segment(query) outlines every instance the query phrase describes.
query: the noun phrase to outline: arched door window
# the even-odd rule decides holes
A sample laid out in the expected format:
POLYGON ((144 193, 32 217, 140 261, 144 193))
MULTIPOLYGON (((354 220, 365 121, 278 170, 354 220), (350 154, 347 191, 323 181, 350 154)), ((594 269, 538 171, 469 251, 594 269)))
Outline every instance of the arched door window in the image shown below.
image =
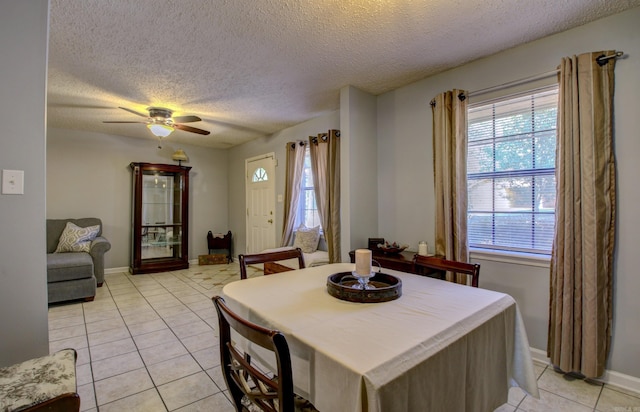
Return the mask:
POLYGON ((259 182, 268 181, 268 175, 265 169, 261 167, 258 167, 254 172, 252 176, 252 182, 259 182))

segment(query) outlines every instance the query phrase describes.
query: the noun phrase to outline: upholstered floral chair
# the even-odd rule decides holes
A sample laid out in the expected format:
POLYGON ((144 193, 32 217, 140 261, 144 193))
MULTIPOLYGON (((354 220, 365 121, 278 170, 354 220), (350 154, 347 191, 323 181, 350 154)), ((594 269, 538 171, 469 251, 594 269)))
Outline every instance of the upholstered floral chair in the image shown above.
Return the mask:
POLYGON ((77 355, 75 349, 64 349, 53 354, 30 360, 0 369, 0 411, 4 412, 25 411, 60 411, 68 412, 80 410, 80 398, 77 393, 76 370, 76 363, 77 355))

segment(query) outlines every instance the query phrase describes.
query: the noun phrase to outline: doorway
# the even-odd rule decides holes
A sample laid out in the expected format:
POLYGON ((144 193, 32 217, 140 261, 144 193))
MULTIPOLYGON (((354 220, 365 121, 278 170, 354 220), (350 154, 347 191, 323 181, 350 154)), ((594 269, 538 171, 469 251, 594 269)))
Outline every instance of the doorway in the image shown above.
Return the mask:
POLYGON ((245 160, 246 178, 246 194, 247 216, 246 221, 247 235, 246 254, 258 253, 264 250, 276 247, 275 216, 275 153, 270 153, 245 160))

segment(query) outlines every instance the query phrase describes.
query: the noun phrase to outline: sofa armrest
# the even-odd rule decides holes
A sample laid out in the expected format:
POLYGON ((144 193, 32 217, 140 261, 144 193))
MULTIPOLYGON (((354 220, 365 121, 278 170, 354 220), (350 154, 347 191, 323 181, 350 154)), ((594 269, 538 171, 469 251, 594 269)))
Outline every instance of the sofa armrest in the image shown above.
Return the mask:
POLYGON ((105 237, 99 236, 94 239, 91 244, 90 250, 90 254, 92 258, 94 266, 94 273, 98 287, 102 286, 104 279, 104 254, 111 248, 111 244, 105 237))

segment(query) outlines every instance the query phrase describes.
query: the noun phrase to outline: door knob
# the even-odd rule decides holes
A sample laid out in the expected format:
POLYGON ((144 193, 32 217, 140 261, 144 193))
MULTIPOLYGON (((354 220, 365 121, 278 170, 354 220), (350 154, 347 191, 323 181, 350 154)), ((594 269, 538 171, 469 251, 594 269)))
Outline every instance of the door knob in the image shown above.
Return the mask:
POLYGON ((273 219, 269 219, 268 222, 269 223, 273 223, 273 219))

